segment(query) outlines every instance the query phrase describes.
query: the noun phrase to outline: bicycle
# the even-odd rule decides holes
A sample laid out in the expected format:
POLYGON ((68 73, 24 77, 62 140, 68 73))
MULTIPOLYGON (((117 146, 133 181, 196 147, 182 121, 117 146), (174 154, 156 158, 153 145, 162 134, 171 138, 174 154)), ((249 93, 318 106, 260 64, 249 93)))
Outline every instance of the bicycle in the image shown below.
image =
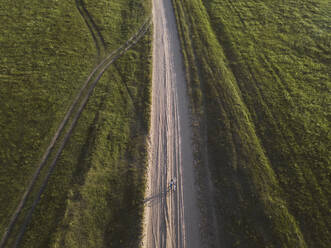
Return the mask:
POLYGON ((177 187, 177 186, 174 180, 172 178, 168 186, 167 191, 168 192, 172 191, 175 192, 177 187))

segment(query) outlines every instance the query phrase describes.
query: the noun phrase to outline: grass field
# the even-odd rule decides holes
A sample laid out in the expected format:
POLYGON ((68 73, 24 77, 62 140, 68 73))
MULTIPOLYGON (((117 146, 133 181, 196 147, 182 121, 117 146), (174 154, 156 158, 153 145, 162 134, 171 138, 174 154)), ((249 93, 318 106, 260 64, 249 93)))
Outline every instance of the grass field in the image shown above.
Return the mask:
POLYGON ((1 47, 1 93, 0 121, 1 125, 0 152, 0 159, 1 163, 0 170, 0 194, 2 203, 0 208, 1 234, 9 212, 13 211, 33 170, 56 128, 70 103, 72 96, 79 88, 95 61, 95 51, 92 40, 89 35, 79 14, 71 10, 76 8, 74 3, 48 3, 41 4, 37 1, 23 1, 19 3, 1 1, 1 9, 1 47))
MULTIPOLYGON (((219 234, 226 247, 328 247, 331 242, 330 184, 331 170, 330 104, 331 88, 331 7, 327 0, 280 1, 270 0, 261 1, 173 0, 182 46, 193 112, 200 120, 196 135, 200 140, 200 157, 206 142, 215 189, 218 219, 223 231, 219 234)), ((33 1, 22 0, 18 3, 6 0, 0 3, 0 100, 0 235, 2 235, 41 157, 73 99, 89 73, 101 58, 124 43, 140 26, 150 14, 150 1, 135 0, 33 1)), ((95 90, 56 166, 22 242, 22 247, 137 247, 140 235, 146 156, 145 144, 149 126, 151 66, 151 34, 147 33, 145 37, 107 70, 95 90)))
MULTIPOLYGON (((117 246, 120 244, 126 246, 134 245, 139 241, 144 186, 145 152, 145 142, 149 127, 150 91, 150 32, 137 45, 110 67, 101 79, 79 121, 70 140, 61 156, 24 237, 21 247, 82 247, 82 236, 89 239, 84 244, 89 247, 117 246)), ((149 1, 128 0, 106 1, 83 1, 84 5, 95 22, 105 43, 104 47, 97 53, 96 44, 85 22, 74 1, 43 3, 36 1, 23 1, 19 3, 3 2, 0 7, 2 21, 0 25, 4 31, 0 36, 1 50, 0 98, 2 103, 0 109, 0 201, 0 234, 1 236, 41 156, 77 92, 96 63, 103 56, 124 43, 130 36, 134 34, 149 15, 149 1)))
POLYGON ((327 247, 331 243, 330 236, 331 229, 330 208, 331 190, 330 179, 331 172, 330 161, 330 100, 331 82, 330 78, 331 48, 331 6, 325 1, 245 1, 181 1, 173 0, 180 34, 192 102, 193 110, 201 119, 200 126, 201 130, 207 127, 207 142, 213 179, 217 192, 216 198, 218 206, 219 222, 223 225, 224 233, 219 233, 228 247, 327 247))

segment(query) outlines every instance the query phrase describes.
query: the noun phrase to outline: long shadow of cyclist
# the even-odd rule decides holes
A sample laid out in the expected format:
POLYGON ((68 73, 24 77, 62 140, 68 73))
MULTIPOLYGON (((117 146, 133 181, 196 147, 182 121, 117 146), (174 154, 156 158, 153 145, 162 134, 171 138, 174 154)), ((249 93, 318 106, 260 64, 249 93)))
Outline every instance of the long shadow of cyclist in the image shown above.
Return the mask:
POLYGON ((150 207, 156 203, 157 203, 157 200, 163 198, 161 197, 166 197, 167 193, 167 191, 163 191, 165 192, 161 192, 157 194, 150 196, 144 199, 144 204, 148 204, 149 208, 150 207))
POLYGON ((168 186, 166 190, 166 191, 161 192, 157 194, 150 196, 144 199, 143 203, 146 204, 148 204, 149 207, 153 206, 153 205, 158 202, 156 201, 162 199, 162 197, 166 197, 168 193, 175 192, 176 190, 176 184, 174 182, 168 186))

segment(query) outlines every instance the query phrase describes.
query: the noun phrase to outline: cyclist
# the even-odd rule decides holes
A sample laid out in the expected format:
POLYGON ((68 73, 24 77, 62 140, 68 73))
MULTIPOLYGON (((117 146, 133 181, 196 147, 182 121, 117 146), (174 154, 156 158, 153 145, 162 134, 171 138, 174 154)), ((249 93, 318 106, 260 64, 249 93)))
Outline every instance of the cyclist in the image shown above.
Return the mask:
POLYGON ((169 185, 170 190, 176 191, 174 190, 176 190, 176 186, 174 181, 175 180, 171 179, 169 185))

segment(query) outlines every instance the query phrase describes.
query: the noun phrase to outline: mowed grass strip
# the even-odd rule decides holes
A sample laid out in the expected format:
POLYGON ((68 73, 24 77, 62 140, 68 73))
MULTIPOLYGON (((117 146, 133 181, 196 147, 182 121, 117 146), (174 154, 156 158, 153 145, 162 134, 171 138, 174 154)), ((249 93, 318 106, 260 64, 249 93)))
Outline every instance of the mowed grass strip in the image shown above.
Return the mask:
POLYGON ((280 3, 273 1, 210 1, 203 4, 199 1, 179 1, 173 0, 181 39, 194 112, 207 119, 207 139, 215 185, 217 189, 217 199, 220 223, 224 225, 224 243, 229 246, 240 247, 303 247, 307 246, 327 247, 330 229, 329 212, 330 187, 329 185, 330 167, 328 107, 330 86, 330 73, 327 68, 330 64, 330 35, 327 31, 327 25, 330 21, 328 9, 324 0, 317 3, 304 1, 299 4, 292 2, 280 3), (300 39, 294 37, 299 31, 300 39), (313 229, 310 223, 315 223, 313 229))

